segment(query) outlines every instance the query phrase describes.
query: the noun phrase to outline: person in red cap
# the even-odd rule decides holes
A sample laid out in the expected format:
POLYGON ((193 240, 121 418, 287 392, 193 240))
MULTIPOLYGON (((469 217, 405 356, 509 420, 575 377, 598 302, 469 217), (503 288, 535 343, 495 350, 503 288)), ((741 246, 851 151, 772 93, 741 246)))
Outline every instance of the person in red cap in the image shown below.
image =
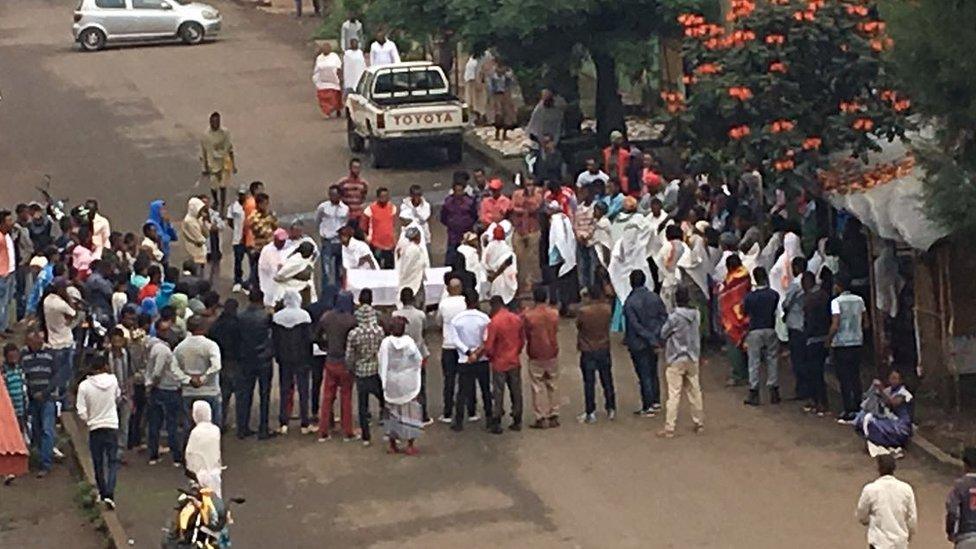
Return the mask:
POLYGON ((509 213, 512 209, 512 203, 510 198, 502 194, 504 184, 499 178, 492 178, 487 185, 490 192, 490 196, 483 198, 480 204, 479 219, 482 225, 486 227, 492 223, 496 223, 506 218, 509 213))

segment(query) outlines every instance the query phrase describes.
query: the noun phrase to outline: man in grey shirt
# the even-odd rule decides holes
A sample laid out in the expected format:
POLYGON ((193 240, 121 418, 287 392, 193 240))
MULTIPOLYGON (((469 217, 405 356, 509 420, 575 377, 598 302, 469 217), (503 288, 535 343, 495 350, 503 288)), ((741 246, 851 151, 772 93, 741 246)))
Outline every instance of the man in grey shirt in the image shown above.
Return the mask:
POLYGON ((159 459, 159 439, 162 426, 165 422, 169 446, 174 465, 182 464, 182 441, 179 437, 179 422, 182 404, 180 395, 181 381, 177 374, 178 369, 173 353, 168 344, 158 336, 169 333, 171 326, 170 321, 161 319, 156 322, 156 336, 146 336, 144 343, 147 355, 146 379, 145 384, 149 394, 147 441, 150 465, 155 465, 159 459))
POLYGON ((801 284, 801 276, 807 269, 807 260, 801 256, 792 258, 791 267, 793 278, 781 302, 781 308, 788 331, 788 341, 791 364, 795 379, 795 401, 813 397, 810 390, 809 375, 805 370, 806 337, 804 329, 804 294, 801 284))
POLYGON ((676 308, 668 317, 661 329, 661 337, 665 342, 664 357, 667 364, 665 375, 668 387, 668 399, 666 405, 665 427, 656 435, 665 438, 674 438, 675 430, 682 389, 688 398, 695 434, 703 433, 703 406, 699 378, 700 354, 700 314, 697 309, 690 307, 688 289, 684 286, 678 286, 675 296, 676 308))
POLYGON ((219 382, 219 372, 221 368, 221 359, 219 345, 206 337, 207 323, 200 315, 189 317, 187 324, 187 329, 190 335, 177 345, 173 351, 177 366, 175 373, 181 384, 185 417, 190 418, 193 401, 203 400, 210 404, 213 413, 212 420, 215 425, 222 425, 221 392, 219 382))

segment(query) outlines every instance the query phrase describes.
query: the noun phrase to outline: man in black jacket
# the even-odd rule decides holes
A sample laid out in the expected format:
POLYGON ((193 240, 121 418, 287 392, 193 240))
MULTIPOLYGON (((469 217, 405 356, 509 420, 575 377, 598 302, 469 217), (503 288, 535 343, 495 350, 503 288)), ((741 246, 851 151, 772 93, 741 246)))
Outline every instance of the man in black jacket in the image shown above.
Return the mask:
MULTIPOLYGON (((222 410, 228 410, 231 398, 235 393, 239 376, 239 358, 241 341, 238 314, 239 302, 235 299, 231 298, 226 300, 219 316, 215 319, 208 332, 208 337, 219 345, 222 363, 220 382, 222 405, 222 410)), ((228 424, 227 415, 223 414, 224 425, 220 429, 225 430, 228 424)))
POLYGON ((625 331, 624 342, 630 353, 639 382, 642 404, 641 408, 633 413, 645 417, 653 417, 660 408, 660 386, 657 368, 658 364, 657 349, 661 345, 660 335, 661 329, 668 316, 663 300, 646 286, 646 275, 640 270, 634 270, 630 274, 631 293, 627 296, 623 306, 625 321, 625 331))
POLYGON ((249 303, 246 309, 238 315, 240 339, 239 352, 239 370, 240 380, 237 397, 237 438, 245 438, 255 433, 249 427, 254 388, 257 382, 259 393, 259 424, 257 432, 259 440, 269 439, 277 433, 268 432, 272 367, 271 316, 265 309, 263 304, 264 294, 256 288, 249 293, 249 303))

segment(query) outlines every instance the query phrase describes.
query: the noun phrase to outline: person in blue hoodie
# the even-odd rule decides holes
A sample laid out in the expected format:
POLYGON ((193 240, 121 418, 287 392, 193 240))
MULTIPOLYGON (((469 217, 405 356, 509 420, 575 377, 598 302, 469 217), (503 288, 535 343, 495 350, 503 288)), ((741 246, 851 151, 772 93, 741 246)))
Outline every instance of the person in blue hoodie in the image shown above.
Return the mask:
POLYGON ((157 234, 160 240, 160 249, 163 254, 162 264, 168 265, 170 254, 170 248, 171 242, 178 240, 177 233, 170 220, 165 201, 163 200, 155 200, 150 203, 149 210, 149 216, 146 222, 155 226, 157 234))

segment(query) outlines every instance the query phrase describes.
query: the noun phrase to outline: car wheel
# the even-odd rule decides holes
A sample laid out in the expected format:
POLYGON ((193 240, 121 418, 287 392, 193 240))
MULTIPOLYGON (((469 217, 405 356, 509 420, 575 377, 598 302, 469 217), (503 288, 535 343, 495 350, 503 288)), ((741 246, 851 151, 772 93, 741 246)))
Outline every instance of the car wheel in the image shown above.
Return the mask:
POLYGON ((462 138, 457 140, 447 145, 447 153, 448 159, 450 163, 455 164, 462 162, 463 144, 462 138))
POLYGON ((371 139, 369 145, 372 158, 372 167, 376 169, 386 168, 388 159, 388 151, 386 145, 374 139, 371 139))
POLYGON ((365 144, 364 139, 355 132, 353 123, 349 117, 348 110, 346 114, 347 118, 347 140, 350 151, 354 153, 361 153, 364 149, 365 144))
POLYGON ((191 45, 195 45, 202 42, 205 34, 204 29, 199 23, 191 22, 182 24, 177 32, 181 40, 186 44, 191 45))
POLYGON ((100 29, 90 28, 82 31, 78 37, 78 41, 84 51, 97 51, 102 49, 106 42, 106 36, 100 29))

